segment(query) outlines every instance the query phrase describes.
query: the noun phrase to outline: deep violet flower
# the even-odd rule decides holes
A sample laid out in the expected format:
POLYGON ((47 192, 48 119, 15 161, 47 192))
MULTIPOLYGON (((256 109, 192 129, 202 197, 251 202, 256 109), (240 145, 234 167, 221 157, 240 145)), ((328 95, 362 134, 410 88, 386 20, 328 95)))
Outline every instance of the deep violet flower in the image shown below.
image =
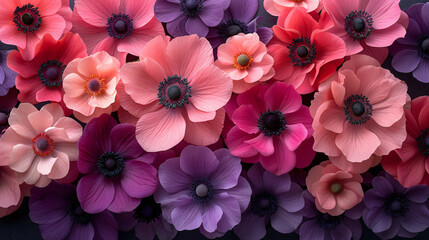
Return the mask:
POLYGON ((420 184, 425 184, 429 186, 429 168, 424 166, 429 166, 429 96, 421 96, 411 101, 411 109, 405 109, 407 136, 404 142, 400 148, 393 151, 388 155, 383 157, 381 161, 382 167, 405 187, 409 187, 420 184))
POLYGON ((173 224, 178 231, 195 229, 199 228, 202 233, 209 237, 219 236, 231 229, 240 222, 241 214, 247 207, 250 201, 251 189, 249 184, 245 178, 240 176, 242 169, 239 158, 232 156, 228 149, 220 149, 213 152, 207 147, 189 145, 185 148, 179 157, 170 159, 163 163, 159 168, 159 174, 160 186, 154 195, 155 201, 161 204, 163 215, 168 221, 173 224))
POLYGON ((155 18, 153 8, 156 0, 82 0, 76 0, 73 15, 73 27, 72 31, 80 34, 88 49, 89 54, 93 54, 100 51, 105 51, 120 60, 121 64, 125 64, 127 54, 139 55, 144 45, 153 38, 159 35, 165 35, 164 30, 161 23, 155 18))
POLYGON ((168 33, 174 37, 186 35, 196 34, 200 37, 206 37, 209 31, 209 27, 215 27, 220 24, 224 16, 224 11, 230 6, 231 0, 157 0, 154 7, 155 17, 162 22, 167 23, 166 26, 168 33))
POLYGON ((210 42, 213 48, 216 49, 220 44, 225 43, 228 38, 237 34, 242 33, 246 34, 255 32, 259 35, 260 41, 266 44, 270 41, 273 35, 272 30, 266 27, 257 27, 258 22, 261 20, 261 16, 254 18, 258 10, 258 0, 231 0, 230 7, 224 12, 224 17, 219 25, 213 28, 210 28, 208 33, 206 37, 210 42))
POLYGON ((124 213, 114 214, 116 220, 120 231, 129 231, 134 228, 136 236, 141 240, 153 240, 157 236, 161 240, 169 240, 173 239, 177 235, 177 231, 174 226, 169 223, 163 218, 162 213, 161 205, 155 202, 152 196, 142 199, 139 206, 131 212, 124 213))
POLYGON ((78 143, 79 151, 78 167, 80 172, 84 174, 78 183, 77 188, 77 195, 82 207, 86 212, 93 213, 101 212, 107 209, 113 212, 129 212, 136 208, 139 204, 141 199, 152 195, 156 189, 158 184, 157 179, 157 171, 151 164, 156 156, 156 154, 150 153, 146 153, 139 145, 135 137, 135 127, 128 124, 118 124, 111 115, 104 114, 99 117, 92 119, 85 127, 84 132, 78 143))
POLYGON ((297 183, 291 182, 291 178, 287 173, 280 176, 276 176, 262 168, 261 164, 255 164, 247 171, 247 178, 252 188, 252 197, 248 209, 242 215, 242 220, 234 229, 235 234, 241 239, 252 240, 258 240, 264 237, 266 233, 266 226, 269 221, 274 229, 282 233, 290 233, 296 230, 302 220, 302 215, 300 211, 304 206, 303 192, 301 188, 297 183))
POLYGON ((360 239, 362 232, 362 227, 359 220, 362 214, 362 208, 363 204, 360 204, 353 208, 344 212, 342 215, 336 216, 332 216, 327 213, 322 213, 318 211, 315 205, 315 199, 308 191, 304 191, 305 206, 301 212, 303 216, 303 220, 298 231, 301 240, 348 240, 352 238, 355 240, 360 239))
POLYGON ((7 45, 0 42, 0 96, 4 96, 8 93, 9 89, 13 87, 15 84, 15 79, 17 75, 17 73, 10 69, 7 65, 7 58, 8 54, 15 48, 13 46, 7 45))
POLYGON ((0 96, 0 138, 9 126, 8 122, 8 118, 11 111, 16 105, 18 102, 17 98, 18 92, 16 88, 11 88, 5 96, 0 96))
POLYGON ((236 125, 230 129, 226 137, 225 142, 233 155, 241 157, 243 162, 252 163, 260 162, 265 169, 276 175, 281 175, 290 171, 295 167, 302 168, 307 167, 313 160, 315 153, 312 148, 313 142, 312 134, 313 130, 311 126, 312 120, 308 107, 302 105, 301 96, 295 91, 294 87, 288 84, 280 82, 276 82, 273 84, 256 86, 232 99, 227 105, 226 110, 234 123, 236 125))
POLYGON ((82 210, 81 206, 76 196, 76 187, 69 184, 60 184, 53 182, 45 188, 32 187, 29 203, 30 210, 29 215, 31 220, 39 225, 42 237, 47 240, 56 240, 60 239, 75 240, 89 240, 93 239, 98 240, 111 240, 118 239, 118 228, 114 218, 110 212, 106 210, 97 214, 90 214, 82 210))
POLYGON ((409 17, 409 25, 405 37, 397 40, 390 48, 390 52, 393 56, 392 65, 395 70, 405 73, 413 72, 413 76, 418 80, 425 83, 429 83, 429 23, 426 19, 429 14, 429 3, 420 3, 412 6, 406 11, 409 17))
POLYGON ((383 239, 389 239, 396 236, 412 238, 429 227, 429 206, 427 203, 429 196, 429 187, 425 185, 419 185, 411 187, 407 189, 402 186, 388 174, 375 177, 372 181, 373 189, 368 190, 365 194, 364 199, 365 207, 362 214, 363 219, 366 225, 377 235, 383 239))

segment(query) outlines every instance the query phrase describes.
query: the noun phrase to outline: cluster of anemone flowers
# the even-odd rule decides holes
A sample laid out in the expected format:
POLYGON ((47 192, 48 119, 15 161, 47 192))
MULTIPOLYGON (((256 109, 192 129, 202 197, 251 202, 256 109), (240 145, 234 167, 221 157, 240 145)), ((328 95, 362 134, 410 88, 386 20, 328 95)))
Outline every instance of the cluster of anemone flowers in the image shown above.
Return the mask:
MULTIPOLYGON (((187 238, 181 231, 191 231, 194 239, 236 238, 246 240, 274 239, 272 232, 307 240, 347 240, 372 235, 382 239, 417 237, 429 227, 429 95, 429 3, 415 4, 405 11, 401 10, 398 0, 144 0, 1 0, 0 18, 0 222, 30 217, 42 239, 103 240, 127 239, 130 234, 141 240, 187 238), (417 83, 427 89, 419 97, 412 92, 417 83)), ((6 239, 15 239, 20 233, 11 233, 6 239)))

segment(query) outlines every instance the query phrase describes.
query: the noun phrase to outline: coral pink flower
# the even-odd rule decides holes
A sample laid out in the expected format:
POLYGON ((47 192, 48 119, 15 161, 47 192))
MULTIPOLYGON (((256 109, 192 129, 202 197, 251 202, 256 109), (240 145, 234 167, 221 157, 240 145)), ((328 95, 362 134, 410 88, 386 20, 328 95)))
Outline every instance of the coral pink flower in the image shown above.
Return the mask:
POLYGON ((204 38, 199 39, 197 35, 177 37, 170 42, 168 38, 160 36, 147 43, 140 55, 140 62, 127 63, 122 68, 120 74, 125 90, 125 96, 121 97, 121 106, 139 119, 136 126, 136 136, 143 149, 149 152, 166 150, 176 145, 182 140, 195 145, 208 145, 218 142, 223 126, 225 112, 223 107, 231 97, 233 84, 231 79, 224 72, 214 65, 213 51, 209 42, 204 38))
POLYGON ((57 41, 49 34, 45 35, 36 47, 34 60, 27 61, 22 58, 18 51, 13 51, 8 55, 7 63, 9 67, 18 73, 16 80, 16 88, 20 91, 18 98, 21 102, 25 102, 34 104, 47 101, 62 102, 63 91, 62 84, 62 80, 63 70, 69 62, 76 58, 81 58, 87 56, 85 45, 78 34, 67 33, 61 40, 57 41))
POLYGON ((429 120, 429 96, 422 96, 411 101, 411 109, 405 109, 407 136, 401 148, 397 149, 387 156, 383 157, 381 163, 384 169, 389 173, 403 185, 408 188, 415 185, 424 184, 429 185, 429 120))
POLYGON ((324 29, 330 25, 330 20, 328 15, 323 12, 318 23, 302 6, 297 8, 286 9, 278 19, 277 25, 273 26, 274 37, 268 46, 269 54, 273 56, 275 73, 274 79, 287 82, 295 87, 300 94, 305 94, 317 91, 319 83, 325 80, 336 71, 337 67, 340 66, 344 59, 346 51, 344 40, 328 32, 324 29))
MULTIPOLYGON (((313 126, 315 143, 314 151, 322 152, 335 159, 334 164, 343 169, 348 168, 346 161, 353 163, 361 163, 371 158, 371 161, 378 161, 371 155, 382 156, 401 146, 406 137, 404 109, 408 97, 406 84, 393 76, 388 70, 381 68, 379 62, 375 59, 365 55, 351 56, 351 61, 346 61, 341 69, 320 86, 320 92, 316 93, 309 110, 314 118, 313 126)), ((367 162, 368 168, 375 162, 367 162)), ((365 171, 363 166, 358 167, 365 171)))
POLYGON ((313 141, 312 137, 313 131, 311 127, 312 119, 309 112, 308 107, 302 105, 302 101, 300 96, 293 87, 285 83, 279 82, 268 85, 259 85, 239 95, 238 95, 236 103, 229 103, 227 109, 228 113, 235 125, 227 134, 225 141, 232 154, 236 156, 241 157, 243 162, 253 163, 260 162, 265 169, 276 175, 280 175, 291 171, 294 167, 301 168, 307 167, 313 160, 315 153, 312 149, 313 141))
POLYGON ((34 184, 39 187, 47 186, 52 179, 59 179, 63 178, 68 174, 70 166, 70 161, 76 161, 78 157, 77 141, 82 134, 82 128, 79 123, 72 119, 64 116, 63 109, 57 104, 53 103, 45 105, 39 112, 33 105, 26 103, 21 103, 18 108, 13 109, 10 115, 9 120, 10 127, 6 131, 0 139, 0 150, 6 157, 10 168, 17 172, 18 179, 28 184, 34 184))
POLYGON ((119 102, 116 102, 116 106, 112 107, 115 102, 115 98, 117 93, 116 88, 119 81, 119 72, 120 64, 118 60, 107 53, 102 51, 88 57, 76 59, 69 63, 67 67, 64 71, 64 78, 63 82, 64 92, 64 102, 68 108, 74 110, 74 114, 80 121, 88 123, 91 119, 101 116, 104 112, 109 114, 113 111, 116 111, 119 107, 119 102))
POLYGON ((105 51, 119 59, 122 65, 124 64, 128 53, 135 55, 139 55, 144 45, 153 38, 159 35, 165 35, 162 25, 154 16, 154 5, 156 0, 93 0, 89 1, 85 0, 76 0, 73 15, 73 27, 72 31, 80 34, 88 48, 89 53, 95 53, 99 51, 105 51))
POLYGON ((328 161, 325 161, 310 170, 306 179, 306 183, 309 191, 315 198, 316 207, 320 212, 329 214, 335 216, 341 215, 343 213, 347 210, 352 208, 362 201, 364 194, 361 185, 363 178, 358 174, 353 174, 349 172, 341 170, 336 167, 328 161))
MULTIPOLYGON (((19 182, 15 175, 15 172, 10 169, 7 165, 9 163, 5 162, 7 163, 2 162, 0 168, 0 175, 1 179, 0 184, 0 208, 9 208, 9 207, 17 205, 19 202, 21 197, 21 193, 19 185, 19 182), (3 165, 5 164, 6 166, 3 165)), ((0 161, 2 160, 1 158, 0 161)))
POLYGON ((270 79, 274 76, 274 70, 272 66, 274 62, 273 58, 267 53, 267 49, 264 43, 260 42, 258 34, 254 33, 245 35, 241 33, 228 39, 226 43, 219 46, 217 54, 218 54, 218 59, 214 64, 226 72, 233 81, 233 91, 236 93, 241 93, 255 86, 260 82, 266 81, 270 79))
POLYGON ((71 21, 72 15, 68 0, 3 0, 1 9, 0 10, 0 37, 1 41, 7 44, 17 45, 23 59, 27 61, 31 60, 34 56, 35 52, 35 47, 45 34, 51 34, 54 39, 57 40, 64 34, 68 32, 72 27, 71 21))
POLYGON ((406 33, 406 29, 408 25, 408 17, 406 13, 402 12, 399 6, 399 0, 387 0, 383 1, 375 0, 355 0, 351 1, 323 0, 324 8, 334 19, 335 25, 330 31, 344 40, 347 47, 347 57, 361 52, 369 55, 375 58, 382 63, 387 56, 388 52, 387 47, 391 45, 396 39, 404 37, 406 33))
POLYGON ((269 13, 274 16, 280 16, 284 10, 288 8, 301 7, 305 8, 307 12, 311 12, 317 9, 319 5, 319 0, 264 0, 264 7, 268 13, 269 13))

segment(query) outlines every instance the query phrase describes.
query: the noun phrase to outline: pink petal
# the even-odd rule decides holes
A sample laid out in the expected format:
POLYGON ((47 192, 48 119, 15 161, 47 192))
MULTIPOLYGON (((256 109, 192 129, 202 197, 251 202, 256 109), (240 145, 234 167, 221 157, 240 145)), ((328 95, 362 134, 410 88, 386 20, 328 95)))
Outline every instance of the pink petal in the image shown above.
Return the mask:
POLYGON ((404 37, 406 33, 406 29, 400 24, 399 23, 395 23, 395 24, 387 28, 379 30, 375 29, 373 29, 370 35, 366 38, 365 37, 365 42, 368 46, 375 47, 386 47, 391 45, 396 39, 404 37))
POLYGON ((366 124, 368 129, 372 132, 377 135, 381 142, 380 146, 377 149, 375 153, 379 156, 386 155, 391 151, 395 149, 400 148, 406 137, 405 120, 405 116, 401 119, 390 127, 386 128, 380 126, 371 120, 366 124))
MULTIPOLYGON (((51 155, 55 156, 56 154, 56 160, 50 170, 48 177, 52 179, 61 179, 67 176, 71 167, 70 166, 69 158, 65 153, 56 151, 51 154, 51 155)), ((42 173, 43 174, 39 169, 39 167, 44 160, 43 160, 39 162, 38 167, 38 171, 42 173)), ((73 160, 77 160, 77 157, 76 159, 73 160)))
POLYGON ((295 167, 296 160, 296 156, 294 152, 288 150, 285 143, 282 138, 280 138, 273 141, 275 151, 272 155, 265 157, 260 155, 260 162, 263 167, 267 170, 276 175, 281 175, 290 171, 295 167))
POLYGON ((107 179, 105 179, 103 175, 97 174, 90 174, 82 177, 79 181, 77 187, 77 196, 81 205, 82 209, 86 212, 91 213, 98 213, 104 211, 111 204, 113 200, 115 195, 115 191, 113 182, 107 179))
POLYGON ((100 27, 95 27, 83 20, 79 15, 76 10, 75 10, 73 14, 73 26, 72 31, 78 33, 80 37, 81 37, 85 44, 89 53, 92 53, 96 46, 100 44, 105 38, 109 37, 109 36, 106 30, 106 26, 100 27))
POLYGON ((368 1, 368 5, 366 7, 366 11, 371 14, 371 15, 374 20, 374 22, 372 26, 376 29, 384 29, 391 26, 398 21, 401 15, 401 10, 398 4, 398 0, 389 0, 385 1, 368 1))
POLYGON ((139 198, 143 198, 152 195, 155 191, 158 184, 157 177, 157 173, 156 169, 152 166, 146 163, 137 161, 130 161, 125 164, 124 170, 122 174, 123 176, 121 182, 122 187, 130 197, 139 198))
POLYGON ((75 10, 82 18, 84 20, 88 23, 94 26, 101 27, 106 27, 107 22, 108 18, 112 17, 112 13, 118 14, 119 12, 120 1, 113 0, 99 1, 101 0, 87 2, 89 1, 81 0, 79 0, 81 1, 76 1, 75 6, 75 10))
POLYGON ((218 110, 217 109, 215 118, 213 120, 202 122, 191 122, 185 114, 186 128, 184 139, 188 143, 196 145, 201 145, 205 146, 216 143, 219 139, 224 125, 225 114, 225 110, 222 108, 218 110))
POLYGON ((265 94, 264 98, 266 102, 268 108, 272 111, 278 110, 285 114, 294 112, 298 110, 302 105, 302 101, 300 96, 291 85, 279 82, 276 82, 269 88, 265 94))
POLYGON ((53 101, 54 102, 61 102, 62 100, 62 91, 58 89, 51 89, 44 87, 45 88, 41 88, 36 94, 36 100, 39 102, 53 101))
POLYGON ((267 136, 266 136, 262 133, 260 133, 257 137, 246 141, 246 143, 250 144, 253 148, 257 150, 262 156, 269 156, 273 154, 275 150, 274 147, 273 141, 273 137, 267 136))
MULTIPOLYGON (((43 18, 43 24, 41 24, 39 30, 35 31, 35 35, 40 39, 42 39, 46 34, 50 34, 56 40, 60 39, 64 32, 66 25, 65 19, 61 16, 56 14, 55 15, 45 16, 43 18)), ((27 44, 27 48, 32 46, 28 46, 28 42, 27 44)))
POLYGON ((34 160, 36 156, 31 146, 23 144, 19 144, 14 146, 12 152, 10 156, 9 167, 14 170, 20 172, 24 172, 28 170, 33 163, 33 159, 34 160))
POLYGON ((123 2, 124 6, 124 10, 126 14, 130 14, 129 15, 133 21, 133 26, 136 30, 137 29, 143 26, 149 22, 154 16, 154 7, 155 1, 127 1, 123 2))
POLYGON ((216 115, 216 113, 215 111, 209 112, 205 112, 198 109, 191 103, 185 105, 186 110, 189 120, 191 120, 193 122, 204 122, 209 121, 214 119, 216 115))
POLYGON ((258 114, 251 105, 242 105, 236 110, 235 110, 232 116, 232 120, 236 125, 239 128, 247 133, 252 134, 259 132, 258 123, 258 118, 259 118, 258 114))
POLYGON ((354 191, 347 189, 343 189, 343 191, 338 195, 336 195, 336 200, 339 207, 345 210, 346 210, 350 209, 356 205, 360 202, 358 197, 354 191))
POLYGON ((58 158, 59 157, 54 157, 53 154, 50 154, 50 155, 42 157, 37 165, 37 171, 43 175, 48 175, 51 171, 53 166, 58 158))
POLYGON ((307 128, 302 124, 295 124, 293 125, 286 125, 287 127, 281 135, 281 137, 286 145, 287 148, 291 151, 295 151, 307 137, 308 133, 307 128))
POLYGON ((250 135, 242 131, 236 126, 234 126, 228 133, 226 138, 225 140, 225 144, 226 144, 233 155, 241 157, 249 157, 258 154, 258 151, 251 146, 251 145, 246 142, 251 139, 252 139, 256 136, 254 135, 250 135))
POLYGON ((320 124, 322 124, 324 128, 335 133, 342 133, 343 131, 343 126, 346 119, 345 113, 343 108, 341 108, 333 101, 329 101, 328 107, 327 108, 320 116, 320 124))

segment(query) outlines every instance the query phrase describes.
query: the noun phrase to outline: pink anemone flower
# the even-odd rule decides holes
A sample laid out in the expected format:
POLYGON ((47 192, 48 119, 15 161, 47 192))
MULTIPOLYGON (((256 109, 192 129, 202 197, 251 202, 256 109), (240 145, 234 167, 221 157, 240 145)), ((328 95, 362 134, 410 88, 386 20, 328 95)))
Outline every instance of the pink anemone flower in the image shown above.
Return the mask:
POLYGON ((264 7, 268 13, 269 13, 274 16, 280 16, 284 10, 288 8, 301 7, 305 8, 307 12, 311 12, 319 8, 319 0, 264 0, 264 7))

